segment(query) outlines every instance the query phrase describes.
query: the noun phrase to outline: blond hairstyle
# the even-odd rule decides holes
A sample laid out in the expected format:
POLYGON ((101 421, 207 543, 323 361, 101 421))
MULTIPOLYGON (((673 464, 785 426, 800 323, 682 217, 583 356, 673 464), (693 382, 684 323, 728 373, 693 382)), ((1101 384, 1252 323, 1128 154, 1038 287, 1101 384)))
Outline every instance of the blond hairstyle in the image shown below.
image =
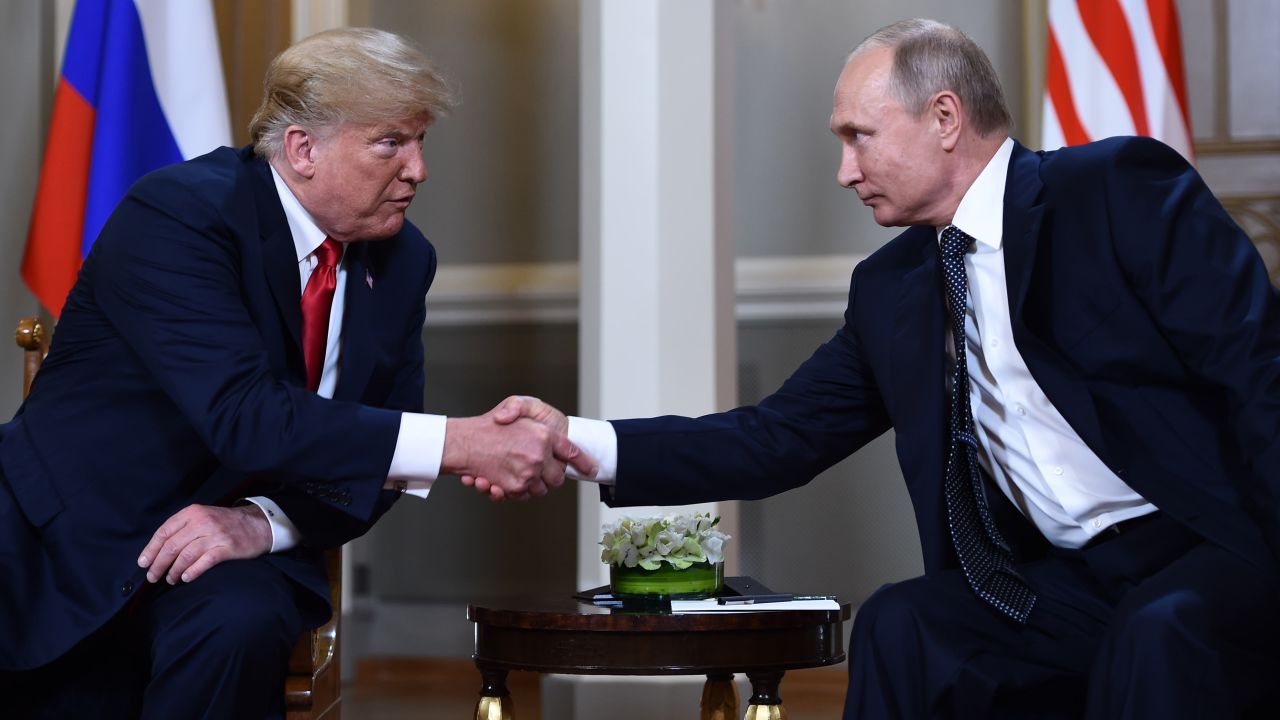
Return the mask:
POLYGON ((917 117, 925 111, 928 101, 937 93, 948 89, 956 94, 979 135, 986 137, 994 132, 1011 133, 1013 123, 1000 82, 988 58, 978 45, 956 28, 930 19, 911 19, 898 22, 878 30, 859 44, 849 55, 850 59, 867 49, 888 48, 895 50, 890 84, 902 106, 917 117))
POLYGON ((456 103, 456 91, 417 48, 399 35, 371 28, 344 28, 317 33, 286 49, 271 62, 265 75, 263 100, 250 123, 250 135, 257 154, 272 159, 282 154, 284 134, 289 126, 296 125, 316 131, 333 128, 345 122, 367 123, 394 122, 425 114, 433 121, 446 114, 456 103))

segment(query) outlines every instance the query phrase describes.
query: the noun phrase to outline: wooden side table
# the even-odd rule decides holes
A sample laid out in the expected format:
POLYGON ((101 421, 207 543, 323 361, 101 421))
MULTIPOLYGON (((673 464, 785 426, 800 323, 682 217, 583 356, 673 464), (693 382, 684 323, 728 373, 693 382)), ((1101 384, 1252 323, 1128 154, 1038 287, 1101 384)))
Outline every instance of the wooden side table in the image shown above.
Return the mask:
POLYGON ((573 674, 632 675, 705 674, 701 719, 736 718, 738 702, 731 676, 745 672, 754 687, 746 720, 782 720, 786 717, 778 687, 786 670, 832 665, 845 660, 842 623, 851 617, 850 605, 842 604, 838 610, 804 611, 768 611, 682 615, 620 612, 579 602, 568 596, 530 596, 468 606, 468 619, 476 624, 474 659, 483 682, 476 720, 510 720, 514 717, 510 695, 504 683, 510 670, 573 674))

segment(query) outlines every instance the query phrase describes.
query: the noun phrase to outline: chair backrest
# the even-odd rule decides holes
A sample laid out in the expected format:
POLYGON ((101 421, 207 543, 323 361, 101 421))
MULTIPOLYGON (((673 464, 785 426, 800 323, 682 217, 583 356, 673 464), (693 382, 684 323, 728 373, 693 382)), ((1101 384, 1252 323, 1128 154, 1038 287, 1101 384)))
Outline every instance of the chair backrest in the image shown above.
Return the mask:
MULTIPOLYGON (((325 561, 334 613, 330 621, 321 627, 304 633, 295 646, 289 665, 285 688, 286 720, 340 720, 341 680, 339 646, 339 625, 341 614, 341 547, 325 550, 325 561)), ((27 398, 33 381, 48 350, 50 337, 42 320, 37 317, 27 317, 19 321, 14 339, 24 353, 22 397, 27 398)))
POLYGON ((1254 243, 1263 259, 1273 284, 1280 288, 1280 198, 1223 198, 1222 202, 1225 209, 1231 214, 1234 221, 1241 227, 1254 243))
POLYGON ((320 627, 304 633, 295 646, 290 662, 285 688, 286 720, 339 720, 341 701, 340 638, 342 559, 342 548, 338 547, 325 550, 324 557, 329 584, 333 614, 327 623, 320 627))
POLYGON ((28 317, 21 320, 18 325, 15 334, 15 341, 24 351, 22 395, 24 401, 29 393, 31 384, 47 351, 48 345, 48 336, 43 323, 38 317, 28 317))

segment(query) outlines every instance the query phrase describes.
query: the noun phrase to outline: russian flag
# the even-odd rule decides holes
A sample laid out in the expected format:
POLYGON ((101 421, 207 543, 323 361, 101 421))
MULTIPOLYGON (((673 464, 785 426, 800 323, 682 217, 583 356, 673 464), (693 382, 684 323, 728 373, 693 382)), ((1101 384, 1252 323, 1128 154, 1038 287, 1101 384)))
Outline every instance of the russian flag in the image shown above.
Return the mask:
POLYGON ((57 318, 82 262, 107 218, 134 181, 153 169, 188 159, 230 143, 231 136, 215 24, 210 0, 77 0, 55 95, 49 133, 21 271, 24 279, 39 301, 57 318))

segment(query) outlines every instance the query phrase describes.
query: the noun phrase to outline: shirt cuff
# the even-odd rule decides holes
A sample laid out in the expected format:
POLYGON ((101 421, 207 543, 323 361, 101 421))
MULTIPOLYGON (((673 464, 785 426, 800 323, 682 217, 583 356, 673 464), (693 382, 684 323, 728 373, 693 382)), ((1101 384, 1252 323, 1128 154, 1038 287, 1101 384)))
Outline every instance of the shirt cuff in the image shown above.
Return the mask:
POLYGON ((406 494, 425 499, 439 474, 442 461, 447 416, 415 413, 403 413, 395 448, 384 488, 398 490, 406 494))
POLYGON ((598 464, 598 472, 594 478, 586 477, 570 466, 566 468, 566 477, 578 480, 587 480, 610 486, 615 484, 617 468, 617 442, 616 433, 611 424, 606 421, 570 416, 568 420, 568 439, 580 449, 593 457, 598 464))
POLYGON ((257 496, 245 498, 245 500, 257 506, 265 515, 271 528, 272 543, 269 553, 284 552, 297 546, 301 540, 300 533, 295 525, 275 502, 266 497, 257 496))

